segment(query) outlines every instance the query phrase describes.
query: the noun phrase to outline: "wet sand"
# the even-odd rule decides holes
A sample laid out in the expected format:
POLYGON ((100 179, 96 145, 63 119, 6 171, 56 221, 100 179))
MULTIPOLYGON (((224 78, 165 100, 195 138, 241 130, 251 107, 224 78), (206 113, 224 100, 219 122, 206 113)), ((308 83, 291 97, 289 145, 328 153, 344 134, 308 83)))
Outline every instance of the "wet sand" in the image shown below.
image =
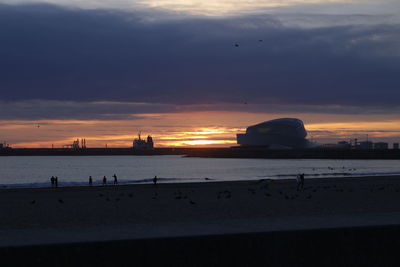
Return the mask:
POLYGON ((0 189, 0 246, 14 246, 40 244, 135 239, 166 237, 193 236, 280 231, 345 227, 385 225, 398 225, 400 221, 400 176, 395 176, 379 177, 312 179, 306 179, 304 189, 297 192, 295 180, 222 182, 172 184, 160 184, 156 186, 150 184, 97 187, 85 187, 6 189, 0 189))

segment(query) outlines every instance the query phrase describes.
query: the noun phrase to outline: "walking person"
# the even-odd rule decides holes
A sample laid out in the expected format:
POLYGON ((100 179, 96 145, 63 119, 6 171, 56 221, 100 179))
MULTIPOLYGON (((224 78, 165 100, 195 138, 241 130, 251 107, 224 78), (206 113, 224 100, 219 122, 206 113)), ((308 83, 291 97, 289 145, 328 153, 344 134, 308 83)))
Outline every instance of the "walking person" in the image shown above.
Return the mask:
POLYGON ((54 187, 55 183, 55 179, 53 175, 50 179, 51 183, 51 187, 54 187))
POLYGON ((118 183, 117 177, 115 173, 112 177, 114 178, 114 185, 117 185, 118 183))
POLYGON ((56 189, 58 186, 58 178, 59 177, 55 176, 55 181, 54 179, 55 185, 56 189))
POLYGON ((103 178, 103 185, 104 187, 107 183, 107 179, 105 175, 103 178))
POLYGON ((157 181, 158 179, 156 175, 153 179, 153 184, 156 185, 157 185, 157 181))
POLYGON ((92 176, 89 176, 89 186, 92 186, 93 183, 92 176))

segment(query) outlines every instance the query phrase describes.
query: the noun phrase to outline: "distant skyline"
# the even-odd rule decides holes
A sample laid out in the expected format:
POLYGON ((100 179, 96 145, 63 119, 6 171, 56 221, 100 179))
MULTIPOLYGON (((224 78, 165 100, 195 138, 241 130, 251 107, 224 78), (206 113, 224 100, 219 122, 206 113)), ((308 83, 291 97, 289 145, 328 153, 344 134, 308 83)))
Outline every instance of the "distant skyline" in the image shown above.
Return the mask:
POLYGON ((15 147, 45 147, 67 145, 77 138, 86 138, 89 146, 129 147, 138 133, 154 136, 156 146, 230 146, 236 144, 236 133, 244 132, 247 126, 279 117, 295 117, 303 120, 311 138, 324 144, 351 138, 363 139, 368 134, 373 141, 400 142, 400 24, 400 1, 333 0, 234 1, 124 0, 71 0, 0 0, 0 141, 6 141, 15 147))

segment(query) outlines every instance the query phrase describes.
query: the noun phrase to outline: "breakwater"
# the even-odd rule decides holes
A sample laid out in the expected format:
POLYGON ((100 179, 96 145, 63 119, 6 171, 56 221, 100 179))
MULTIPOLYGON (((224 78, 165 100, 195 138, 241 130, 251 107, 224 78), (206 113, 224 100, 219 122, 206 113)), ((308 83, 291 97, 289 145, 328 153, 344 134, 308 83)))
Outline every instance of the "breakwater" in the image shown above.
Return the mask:
POLYGON ((380 150, 376 149, 322 149, 284 150, 273 150, 262 148, 252 148, 233 147, 229 148, 158 148, 141 150, 129 148, 88 148, 84 149, 42 148, 30 148, 0 149, 0 156, 81 156, 124 155, 138 155, 142 156, 161 155, 180 155, 189 157, 228 158, 255 158, 278 159, 400 159, 400 150, 390 149, 384 149, 380 150))
POLYGON ((374 149, 369 150, 355 149, 314 149, 292 150, 273 150, 258 148, 244 148, 238 147, 236 148, 214 148, 190 150, 187 151, 186 156, 191 157, 201 157, 224 158, 254 158, 277 159, 400 159, 400 150, 378 150, 374 149))
POLYGON ((0 156, 94 156, 111 155, 109 156, 118 155, 139 155, 143 156, 148 155, 184 155, 188 153, 187 149, 183 148, 163 148, 147 149, 141 150, 129 148, 91 148, 79 149, 57 148, 18 148, 14 149, 4 149, 0 150, 0 156))

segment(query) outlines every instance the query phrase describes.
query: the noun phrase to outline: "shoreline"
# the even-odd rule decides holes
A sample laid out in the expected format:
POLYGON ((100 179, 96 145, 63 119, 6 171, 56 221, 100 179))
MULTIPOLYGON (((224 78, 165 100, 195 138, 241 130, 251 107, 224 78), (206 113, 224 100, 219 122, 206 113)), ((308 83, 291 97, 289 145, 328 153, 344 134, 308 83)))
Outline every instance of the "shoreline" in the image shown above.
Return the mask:
MULTIPOLYGON (((78 189, 103 188, 127 187, 136 186, 153 186, 152 182, 152 178, 148 178, 146 182, 128 182, 124 183, 124 181, 116 185, 110 183, 105 186, 100 184, 95 184, 91 186, 87 185, 80 184, 74 185, 69 185, 63 186, 62 183, 56 188, 51 187, 50 183, 46 186, 34 186, 30 187, 23 184, 11 184, 16 186, 11 186, 4 184, 0 186, 0 192, 4 190, 29 190, 33 189, 44 190, 78 189)), ((213 184, 218 183, 222 184, 227 183, 227 184, 234 183, 240 184, 245 183, 263 182, 270 181, 274 183, 281 182, 283 183, 288 182, 292 182, 296 180, 294 176, 293 178, 264 178, 258 179, 236 180, 229 180, 205 179, 201 182, 197 181, 193 182, 158 182, 158 186, 186 186, 193 185, 193 186, 205 184, 213 184)), ((306 184, 308 180, 309 181, 330 180, 350 180, 375 179, 388 179, 395 178, 400 179, 400 174, 384 175, 377 175, 368 175, 362 176, 358 175, 318 177, 306 178, 306 184)), ((178 178, 166 178, 169 179, 180 179, 178 178)), ((163 179, 163 177, 158 177, 159 179, 163 179)))

